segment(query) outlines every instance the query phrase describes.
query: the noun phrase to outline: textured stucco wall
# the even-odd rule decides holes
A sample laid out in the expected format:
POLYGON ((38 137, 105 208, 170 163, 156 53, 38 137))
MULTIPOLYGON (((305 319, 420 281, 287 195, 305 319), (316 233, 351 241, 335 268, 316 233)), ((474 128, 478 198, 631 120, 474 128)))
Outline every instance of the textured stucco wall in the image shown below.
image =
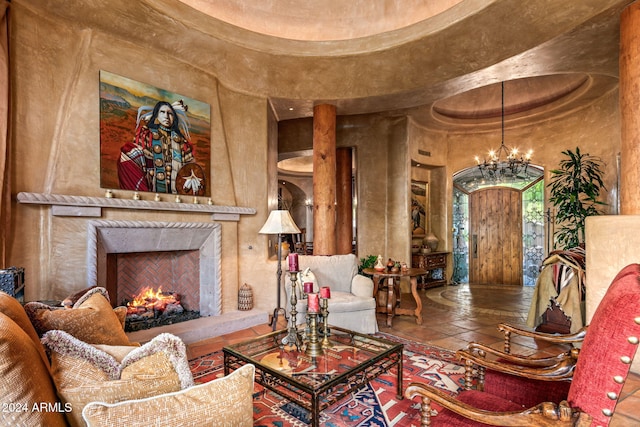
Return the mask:
MULTIPOLYGON (((328 99, 344 96, 367 97, 380 85, 380 93, 403 93, 400 83, 415 85, 426 79, 445 80, 453 75, 433 75, 417 64, 407 70, 417 75, 399 78, 385 64, 413 57, 437 63, 439 58, 422 52, 427 43, 413 42, 395 52, 378 50, 352 58, 311 56, 308 51, 296 58, 300 44, 284 40, 279 47, 265 45, 267 39, 230 28, 175 5, 183 20, 164 13, 161 7, 172 2, 114 0, 105 15, 95 12, 105 7, 98 1, 73 2, 63 7, 44 1, 13 0, 11 8, 12 135, 11 176, 15 193, 22 191, 97 196, 105 194, 98 181, 99 155, 98 72, 102 69, 199 99, 212 105, 212 198, 217 204, 255 207, 257 215, 243 217, 239 223, 223 223, 223 257, 224 310, 236 308, 237 288, 245 282, 253 286, 256 308, 270 310, 274 306, 273 278, 276 262, 267 260, 267 237, 256 234, 275 205, 277 145, 294 136, 311 148, 306 125, 289 133, 270 111, 267 96, 328 99), (247 48, 254 41, 268 53, 247 48), (371 82, 374 88, 359 88, 359 81, 371 82), (346 80, 344 69, 360 71, 346 80), (233 45, 241 32, 247 43, 233 45), (278 142, 276 134, 286 135, 278 142)), ((412 124, 410 114, 397 113, 338 117, 337 146, 355 147, 358 175, 358 255, 377 254, 398 259, 408 259, 410 248, 408 209, 409 162, 418 147, 433 152, 428 164, 437 167, 430 172, 432 210, 438 235, 443 239, 451 228, 451 174, 473 164, 473 155, 499 145, 499 129, 456 133, 430 130, 412 124)), ((27 268, 27 299, 61 298, 85 285, 86 224, 84 219, 52 217, 48 208, 14 204, 9 263, 27 268)), ((556 166, 560 151, 577 147, 603 157, 607 163, 606 187, 615 189, 615 155, 619 150, 619 123, 616 91, 579 111, 524 127, 510 122, 506 137, 506 144, 535 149, 534 162, 548 168, 556 166)), ((103 209, 104 219, 163 221, 209 221, 209 215, 103 209)), ((437 35, 471 56, 469 44, 458 43, 457 33, 437 35)), ((381 40, 368 40, 362 51, 381 40)), ((338 49, 343 43, 332 43, 324 47, 338 49)))
MULTIPOLYGON (((103 32, 79 28, 49 16, 42 16, 17 2, 12 9, 11 35, 13 108, 12 163, 14 192, 35 192, 102 197, 104 193, 99 181, 99 70, 106 70, 198 99, 211 105, 211 130, 212 198, 216 204, 256 207, 257 215, 243 215, 239 223, 223 222, 223 311, 237 309, 237 287, 245 282, 253 284, 257 308, 269 309, 275 300, 272 286, 262 286, 264 276, 276 268, 265 259, 267 238, 256 234, 267 217, 267 192, 268 122, 274 118, 268 115, 268 106, 265 99, 236 92, 223 87, 213 75, 193 67, 181 58, 148 49, 132 40, 127 42, 103 32)), ((86 286, 86 218, 52 217, 48 207, 13 203, 13 238, 10 251, 10 264, 25 266, 27 277, 26 296, 27 300, 61 298, 86 286)), ((211 221, 208 214, 112 209, 103 209, 102 219, 158 221, 211 221)), ((130 192, 116 191, 118 197, 132 197, 130 192)))
MULTIPOLYGON (((585 303, 586 317, 586 323, 589 324, 598 305, 601 301, 615 276, 627 265, 640 262, 640 216, 636 215, 605 215, 586 218, 586 248, 587 252, 586 275, 586 299, 585 303)), ((636 373, 640 373, 640 358, 635 357, 631 370, 636 373)))
MULTIPOLYGON (((237 287, 246 282, 253 286, 255 308, 270 310, 275 304, 273 278, 276 262, 268 260, 267 237, 257 233, 275 204, 277 187, 275 170, 277 143, 275 136, 280 130, 265 98, 229 88, 220 83, 217 76, 192 66, 186 58, 149 49, 133 40, 127 41, 99 29, 87 29, 52 16, 45 16, 17 1, 13 9, 12 56, 14 126, 12 159, 14 194, 22 191, 102 197, 104 193, 99 184, 99 70, 106 70, 198 99, 211 105, 211 130, 212 198, 216 204, 252 207, 258 211, 256 215, 242 216, 239 223, 223 222, 223 311, 236 309, 237 287)), ((339 117, 338 146, 355 147, 358 173, 358 244, 361 254, 382 254, 386 257, 408 260, 410 244, 407 225, 409 157, 407 153, 406 117, 364 116, 339 117)), ((52 217, 48 207, 14 203, 14 237, 11 243, 10 263, 26 267, 29 282, 27 300, 62 298, 86 286, 86 218, 52 217)), ((207 214, 103 209, 102 219, 160 221, 211 221, 207 214)), ((131 197, 131 192, 115 191, 118 197, 131 197)), ((312 138, 301 138, 312 145, 312 138)))

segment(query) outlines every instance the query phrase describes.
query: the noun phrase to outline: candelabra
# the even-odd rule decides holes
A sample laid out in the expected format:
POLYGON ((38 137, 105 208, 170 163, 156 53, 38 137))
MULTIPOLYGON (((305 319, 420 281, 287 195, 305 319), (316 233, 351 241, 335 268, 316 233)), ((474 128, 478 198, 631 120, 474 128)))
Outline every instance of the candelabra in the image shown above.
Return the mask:
POLYGON ((282 340, 282 344, 291 346, 295 346, 298 352, 302 346, 303 341, 297 328, 297 311, 296 307, 297 303, 296 286, 298 271, 290 271, 291 287, 291 296, 290 301, 291 305, 290 318, 290 322, 287 335, 282 340))
POLYGON ((328 309, 328 298, 321 298, 320 303, 321 301, 321 314, 323 318, 323 338, 321 342, 323 348, 327 348, 332 347, 332 345, 329 340, 328 317, 329 312, 328 309))

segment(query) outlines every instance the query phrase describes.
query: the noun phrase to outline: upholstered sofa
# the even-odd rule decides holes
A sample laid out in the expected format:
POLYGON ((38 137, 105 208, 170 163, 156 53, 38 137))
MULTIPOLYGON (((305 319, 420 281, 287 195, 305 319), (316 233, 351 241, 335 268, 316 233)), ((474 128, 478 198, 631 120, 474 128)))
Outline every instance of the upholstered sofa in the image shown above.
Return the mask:
POLYGON ((166 425, 194 426, 198 425, 253 426, 253 390, 254 366, 247 365, 226 377, 196 386, 189 370, 184 343, 172 334, 162 334, 142 346, 131 344, 123 332, 121 311, 112 309, 107 299, 98 292, 69 309, 49 307, 35 303, 22 304, 5 293, 0 294, 0 425, 23 426, 133 426, 166 425), (82 336, 90 342, 92 338, 105 339, 111 344, 87 343, 71 334, 82 336), (69 330, 52 329, 42 334, 43 328, 53 327, 69 330))
MULTIPOLYGON (((315 256, 300 255, 298 259, 300 271, 310 270, 314 286, 314 292, 318 292, 320 287, 328 286, 331 291, 331 297, 328 302, 328 324, 362 333, 371 334, 378 331, 376 316, 376 302, 373 296, 373 280, 358 273, 358 258, 352 254, 347 255, 315 256)), ((297 302, 296 306, 297 314, 296 323, 301 325, 305 322, 307 307, 307 300, 302 298, 302 281, 307 280, 298 278, 296 288, 297 302)), ((287 273, 285 280, 286 300, 284 305, 290 315, 291 281, 287 273)))

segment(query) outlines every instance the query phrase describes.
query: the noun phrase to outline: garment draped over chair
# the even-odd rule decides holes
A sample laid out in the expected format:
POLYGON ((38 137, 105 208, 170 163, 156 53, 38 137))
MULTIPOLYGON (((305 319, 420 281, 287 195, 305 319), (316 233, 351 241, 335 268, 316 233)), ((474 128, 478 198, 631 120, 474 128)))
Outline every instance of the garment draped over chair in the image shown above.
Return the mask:
POLYGON ((585 294, 585 252, 583 248, 578 247, 567 250, 553 252, 542 262, 542 269, 537 281, 527 319, 527 326, 534 328, 543 322, 543 314, 553 304, 557 304, 566 316, 571 319, 570 333, 575 333, 584 326, 585 320, 584 300, 585 294))

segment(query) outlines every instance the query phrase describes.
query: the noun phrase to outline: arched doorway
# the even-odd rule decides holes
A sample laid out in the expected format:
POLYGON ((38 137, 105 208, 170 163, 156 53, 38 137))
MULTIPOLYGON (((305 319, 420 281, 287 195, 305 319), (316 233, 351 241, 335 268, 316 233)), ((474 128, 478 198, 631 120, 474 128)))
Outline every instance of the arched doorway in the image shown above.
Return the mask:
POLYGON ((544 257, 544 185, 542 168, 529 166, 526 174, 498 181, 489 181, 483 178, 478 168, 469 168, 454 174, 453 221, 454 228, 453 245, 454 268, 453 275, 453 283, 513 284, 517 285, 534 286, 537 278, 538 268, 544 257))

